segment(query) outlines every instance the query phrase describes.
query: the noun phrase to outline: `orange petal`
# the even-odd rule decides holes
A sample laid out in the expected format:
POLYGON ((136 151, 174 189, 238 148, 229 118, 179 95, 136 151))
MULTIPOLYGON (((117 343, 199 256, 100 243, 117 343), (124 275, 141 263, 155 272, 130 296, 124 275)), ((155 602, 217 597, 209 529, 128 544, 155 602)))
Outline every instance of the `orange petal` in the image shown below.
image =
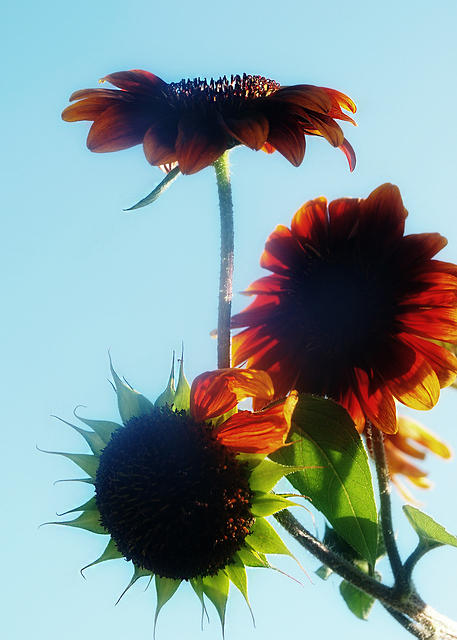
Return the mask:
POLYGON ((315 116, 307 111, 304 127, 305 132, 324 137, 333 147, 340 147, 344 142, 344 135, 340 126, 331 118, 327 116, 315 114, 315 116))
POLYGON ((401 339, 413 348, 423 354, 423 355, 432 367, 436 374, 441 388, 449 386, 455 381, 457 373, 457 357, 447 349, 441 346, 419 337, 409 334, 403 334, 401 339))
POLYGON ((269 143, 267 142, 266 141, 261 150, 269 154, 271 154, 275 152, 277 150, 269 143))
POLYGON ((113 105, 107 109, 99 116, 95 120, 89 132, 87 140, 87 145, 90 150, 96 152, 109 152, 124 149, 141 143, 145 133, 151 123, 151 115, 135 105, 123 103, 113 105))
POLYGON ((405 331, 413 333, 423 337, 452 343, 457 342, 457 307, 452 308, 421 309, 406 313, 402 313, 398 315, 398 321, 405 331))
POLYGON ((216 438, 225 446, 237 452, 258 454, 270 454, 284 445, 290 428, 292 414, 298 399, 298 395, 293 392, 286 400, 268 409, 255 413, 248 411, 241 411, 231 417, 215 430, 216 438))
POLYGON ((373 388, 367 373, 363 370, 356 368, 354 371, 358 385, 354 390, 361 407, 365 415, 372 423, 376 427, 385 433, 392 434, 397 432, 396 413, 395 404, 391 392, 383 387, 373 388))
MULTIPOLYGON (((398 421, 399 430, 397 438, 399 435, 401 440, 408 438, 416 442, 435 454, 445 459, 451 458, 452 454, 450 448, 433 433, 421 424, 411 419, 404 416, 399 416, 398 421)), ((404 441, 401 446, 395 439, 395 445, 403 450, 404 441)))
POLYGON ((327 201, 325 197, 319 197, 305 203, 294 215, 291 224, 291 230, 294 236, 300 237, 300 245, 303 247, 302 239, 311 243, 317 250, 327 242, 328 226, 327 201))
POLYGON ((265 144, 269 131, 269 123, 267 118, 258 112, 241 118, 224 118, 225 125, 229 134, 251 149, 258 150, 262 149, 265 144))
POLYGON ((86 120, 89 121, 94 120, 109 107, 112 106, 113 102, 110 98, 95 97, 84 99, 69 106, 62 112, 62 120, 69 122, 82 121, 86 120))
POLYGON ((232 368, 206 372, 198 376, 193 382, 191 390, 191 414, 198 423, 222 415, 233 408, 241 401, 249 397, 258 397, 267 400, 273 398, 274 390, 270 376, 264 371, 232 368))

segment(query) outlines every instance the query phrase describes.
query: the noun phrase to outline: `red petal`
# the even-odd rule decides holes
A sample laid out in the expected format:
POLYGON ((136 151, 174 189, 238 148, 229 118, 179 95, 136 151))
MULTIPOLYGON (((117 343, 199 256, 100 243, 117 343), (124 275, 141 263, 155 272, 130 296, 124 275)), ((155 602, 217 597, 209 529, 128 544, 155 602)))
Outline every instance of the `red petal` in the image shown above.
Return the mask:
POLYGON ((395 404, 391 392, 385 388, 379 387, 372 389, 372 385, 367 373, 363 370, 356 368, 354 371, 358 385, 354 390, 365 415, 372 423, 375 426, 384 432, 389 434, 396 433, 397 429, 395 404))
POLYGON ((360 226, 361 206, 361 200, 353 198, 341 198, 331 201, 328 206, 329 214, 329 233, 331 245, 339 245, 349 239, 355 237, 358 232, 360 226))
POLYGON ((434 309, 421 309, 406 313, 402 313, 398 315, 398 323, 403 329, 409 333, 414 333, 423 337, 452 343, 457 341, 457 308, 436 308, 434 309))
POLYGON ((385 243, 402 237, 404 232, 404 223, 407 216, 407 211, 404 207, 399 189, 394 185, 387 183, 380 186, 371 193, 367 199, 361 201, 362 214, 361 224, 366 234, 377 242, 382 238, 385 243))
POLYGON ((327 201, 325 197, 320 197, 305 203, 295 214, 291 223, 291 230, 294 236, 299 238, 301 247, 309 249, 315 253, 319 252, 320 247, 324 247, 327 243, 328 226, 327 201), (313 247, 309 247, 309 242, 313 247))
POLYGON ((333 147, 340 147, 344 142, 344 135, 339 125, 331 118, 327 116, 314 115, 308 112, 307 111, 304 121, 304 127, 305 133, 309 133, 313 135, 318 135, 324 137, 333 147))
POLYGON ((283 155, 290 163, 297 167, 302 163, 305 153, 306 146, 305 137, 301 127, 298 123, 291 122, 287 122, 278 118, 278 121, 270 121, 270 131, 267 142, 283 155))
POLYGON ((170 123, 168 127, 161 122, 153 124, 147 131, 143 140, 143 147, 146 158, 151 165, 166 165, 176 161, 176 154, 174 144, 176 137, 176 133, 173 129, 173 123, 170 123))
POLYGON ((269 131, 269 123, 267 118, 259 113, 237 118, 224 118, 224 120, 228 133, 243 144, 254 150, 261 150, 265 144, 269 131))
POLYGON ((191 390, 191 414, 198 423, 222 415, 236 406, 242 400, 249 397, 257 397, 267 400, 273 397, 274 391, 272 382, 268 374, 262 371, 232 368, 206 372, 198 376, 193 382, 191 390))
POLYGON ((93 121, 102 113, 113 104, 112 99, 108 98, 94 96, 94 97, 82 100, 67 107, 62 113, 62 119, 67 122, 84 121, 84 120, 93 121))
POLYGON ((180 170, 184 174, 193 174, 210 165, 222 155, 227 148, 227 142, 221 126, 217 124, 193 119, 189 117, 185 119, 181 119, 178 126, 178 134, 175 147, 180 170))
POLYGON ((297 394, 291 394, 286 400, 268 409, 258 412, 240 411, 232 416, 215 430, 216 438, 225 446, 237 452, 260 454, 269 454, 283 446, 289 432, 293 410, 297 401, 297 394))
POLYGON ((261 150, 269 154, 271 154, 275 152, 277 150, 269 143, 267 142, 266 141, 261 150))
POLYGON ((131 91, 135 93, 148 94, 157 95, 161 89, 167 88, 167 83, 157 76, 149 72, 142 70, 128 70, 130 71, 118 72, 110 74, 101 79, 100 82, 108 82, 126 91, 131 91))
POLYGON ((151 124, 151 114, 146 112, 135 105, 120 103, 112 106, 105 110, 94 122, 89 132, 87 140, 87 145, 90 150, 96 152, 107 152, 120 150, 133 146, 142 142, 145 132, 151 124))
POLYGON ((353 148, 346 138, 343 142, 339 147, 343 152, 348 160, 349 166, 351 173, 355 169, 356 163, 356 156, 355 152, 353 148))

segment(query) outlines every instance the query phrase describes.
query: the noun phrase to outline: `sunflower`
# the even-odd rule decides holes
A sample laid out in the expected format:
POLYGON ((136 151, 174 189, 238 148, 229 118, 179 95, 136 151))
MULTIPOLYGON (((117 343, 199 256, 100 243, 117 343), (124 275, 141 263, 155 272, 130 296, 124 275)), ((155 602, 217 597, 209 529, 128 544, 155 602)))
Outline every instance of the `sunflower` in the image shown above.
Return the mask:
POLYGON ((432 341, 457 342, 457 265, 432 259, 448 242, 436 232, 403 236, 406 213, 398 187, 386 183, 373 191, 367 199, 342 198, 328 204, 324 197, 303 204, 293 218, 291 228, 280 226, 268 237, 260 265, 274 273, 251 284, 245 294, 257 296, 249 307, 232 318, 232 327, 245 329, 233 337, 233 363, 267 371, 272 378, 277 396, 281 397, 291 389, 330 397, 342 404, 350 413, 359 431, 363 431, 367 419, 386 433, 395 433, 397 429, 394 398, 414 409, 431 409, 439 399, 440 388, 450 385, 457 375, 457 359, 449 350, 432 341))
POLYGON ((409 502, 415 502, 414 498, 398 476, 403 476, 411 483, 421 489, 429 489, 434 485, 427 477, 428 473, 413 463, 417 460, 424 460, 428 451, 445 459, 451 458, 452 454, 448 446, 431 431, 416 421, 401 415, 397 419, 398 429, 396 434, 385 436, 385 449, 389 472, 392 481, 404 498, 409 502))
POLYGON ((241 144, 255 150, 263 150, 270 154, 277 150, 295 166, 301 165, 305 152, 305 135, 323 136, 332 146, 340 148, 347 158, 352 171, 355 165, 355 154, 335 119, 355 122, 342 109, 355 113, 356 107, 352 100, 341 92, 332 89, 308 85, 280 86, 277 82, 255 75, 232 75, 229 81, 225 75, 217 80, 185 79, 175 83, 167 83, 154 74, 141 70, 131 70, 109 74, 99 82, 109 82, 121 90, 100 88, 76 91, 69 99, 75 102, 63 111, 62 118, 67 121, 93 121, 87 140, 87 147, 94 152, 117 151, 142 143, 146 158, 150 164, 164 167, 168 170, 177 163, 182 174, 192 174, 210 165, 228 149, 241 144))
POLYGON ((91 431, 69 424, 82 435, 91 449, 92 454, 73 454, 58 452, 76 463, 90 477, 83 480, 94 485, 95 495, 82 505, 65 513, 82 512, 75 520, 53 523, 75 527, 110 536, 107 545, 100 557, 87 567, 119 557, 133 562, 134 573, 127 589, 143 576, 154 578, 157 594, 157 614, 183 581, 189 581, 204 608, 206 597, 215 604, 223 626, 230 581, 240 590, 248 603, 245 566, 270 567, 266 554, 291 554, 265 517, 294 504, 284 496, 270 492, 281 477, 296 470, 267 460, 265 456, 283 445, 289 431, 291 416, 296 399, 294 395, 261 411, 237 411, 237 402, 254 395, 265 403, 273 397, 273 385, 267 373, 254 371, 230 369, 207 372, 196 378, 191 390, 185 378, 181 362, 178 384, 175 389, 173 366, 167 388, 154 404, 121 380, 111 366, 122 424, 78 417, 91 431))

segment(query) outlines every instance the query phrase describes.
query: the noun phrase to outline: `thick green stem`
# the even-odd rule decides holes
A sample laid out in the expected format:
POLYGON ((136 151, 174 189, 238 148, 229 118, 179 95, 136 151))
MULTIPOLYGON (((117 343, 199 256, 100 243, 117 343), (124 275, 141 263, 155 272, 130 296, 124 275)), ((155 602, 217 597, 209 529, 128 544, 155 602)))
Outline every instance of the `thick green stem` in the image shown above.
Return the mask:
POLYGON ((217 339, 217 356, 218 368, 228 368, 231 364, 231 350, 230 331, 232 288, 234 256, 234 239, 233 208, 228 152, 228 150, 213 163, 215 170, 218 188, 221 231, 219 297, 217 339))
POLYGON ((391 567, 395 582, 395 587, 402 594, 408 593, 410 589, 409 582, 406 578, 405 573, 396 542, 393 527, 391 502, 390 497, 391 490, 389 473, 385 454, 384 441, 384 436, 382 432, 367 421, 367 435, 371 442, 377 475, 380 500, 380 514, 381 526, 384 542, 391 567))

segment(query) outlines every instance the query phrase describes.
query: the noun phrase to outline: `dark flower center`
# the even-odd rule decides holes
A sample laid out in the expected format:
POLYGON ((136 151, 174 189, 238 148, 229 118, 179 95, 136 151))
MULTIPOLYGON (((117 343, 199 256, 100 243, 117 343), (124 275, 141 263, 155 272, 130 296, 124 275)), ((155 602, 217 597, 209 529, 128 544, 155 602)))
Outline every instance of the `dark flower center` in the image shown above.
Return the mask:
POLYGON ((102 453, 95 483, 97 505, 103 526, 109 531, 120 552, 137 566, 166 578, 183 579, 215 574, 230 562, 236 552, 241 548, 253 522, 250 509, 252 494, 249 487, 247 468, 236 460, 234 454, 216 440, 208 427, 196 423, 183 412, 176 412, 164 406, 147 416, 131 418, 126 426, 115 431, 102 453))
POLYGON ((204 103, 215 103, 235 106, 246 101, 268 96, 280 88, 279 83, 261 76, 243 74, 243 76, 237 75, 231 75, 230 80, 225 76, 216 80, 211 78, 209 82, 205 79, 196 78, 192 80, 184 79, 176 83, 169 83, 168 88, 169 98, 179 106, 189 106, 204 103))

